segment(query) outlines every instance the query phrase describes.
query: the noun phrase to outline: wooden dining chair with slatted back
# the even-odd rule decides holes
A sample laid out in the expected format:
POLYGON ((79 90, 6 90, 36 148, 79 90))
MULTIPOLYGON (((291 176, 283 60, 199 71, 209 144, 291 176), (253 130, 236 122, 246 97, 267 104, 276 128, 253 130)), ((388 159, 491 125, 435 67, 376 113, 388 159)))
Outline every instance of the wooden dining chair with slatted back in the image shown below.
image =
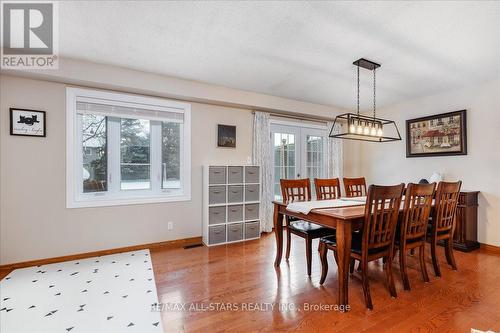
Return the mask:
MULTIPOLYGON (((335 230, 329 229, 316 224, 305 221, 292 218, 286 216, 285 219, 287 234, 286 260, 289 259, 291 247, 291 234, 304 238, 306 242, 306 250, 307 272, 309 276, 311 275, 312 257, 312 240, 318 238, 335 233, 335 230)), ((310 179, 297 179, 293 180, 285 179, 281 179, 280 182, 283 200, 283 202, 290 203, 296 201, 310 201, 311 199, 310 179)))
MULTIPOLYGON (((373 310, 373 308, 368 279, 368 262, 382 258, 386 258, 385 270, 390 293, 392 297, 397 297, 392 271, 392 263, 394 247, 394 240, 404 185, 404 184, 389 186, 371 185, 368 190, 367 201, 365 208, 363 228, 361 233, 352 232, 351 253, 351 263, 353 259, 361 262, 362 284, 366 307, 373 310)), ((322 266, 322 271, 320 284, 324 283, 328 269, 327 256, 328 249, 334 250, 334 255, 337 248, 336 237, 334 235, 321 238, 320 241, 322 244, 320 254, 322 266)))
POLYGON ((435 203, 434 212, 430 221, 428 229, 428 237, 431 243, 431 252, 434 271, 436 276, 442 276, 437 258, 436 249, 438 241, 444 241, 445 248, 445 252, 447 263, 451 266, 453 270, 457 270, 457 267, 453 252, 453 237, 455 226, 455 220, 461 185, 461 181, 456 182, 440 182, 437 187, 435 198, 435 203))
POLYGON ((366 181, 364 177, 359 177, 361 178, 343 178, 344 187, 346 195, 346 197, 356 197, 365 196, 367 192, 366 189, 366 181))
POLYGON ((314 178, 314 181, 316 193, 316 200, 328 200, 337 199, 341 197, 340 181, 338 178, 324 179, 314 178))
POLYGON ((400 268, 404 289, 411 290, 407 269, 407 264, 406 260, 408 251, 419 248, 419 261, 424 282, 429 282, 425 261, 425 247, 428 222, 432 207, 432 203, 435 193, 436 183, 426 184, 416 184, 410 183, 406 188, 403 208, 403 212, 399 221, 395 241, 396 248, 399 249, 399 258, 400 268))

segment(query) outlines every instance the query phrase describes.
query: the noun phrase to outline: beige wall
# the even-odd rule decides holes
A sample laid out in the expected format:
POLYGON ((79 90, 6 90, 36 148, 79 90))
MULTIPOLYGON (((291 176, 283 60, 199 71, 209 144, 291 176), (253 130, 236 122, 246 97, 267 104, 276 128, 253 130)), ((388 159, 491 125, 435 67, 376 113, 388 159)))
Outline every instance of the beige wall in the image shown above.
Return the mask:
POLYGON ((251 155, 252 111, 197 103, 192 103, 192 200, 188 202, 135 205, 112 207, 69 209, 65 208, 65 84, 3 76, 0 80, 1 142, 1 167, 0 242, 1 264, 37 259, 159 241, 201 236, 201 165, 208 163, 245 163, 251 155), (47 111, 47 138, 18 137, 9 135, 9 107, 31 108, 47 111), (216 123, 237 125, 237 149, 216 149, 216 123), (168 231, 166 227, 167 220, 174 222, 174 230, 168 231))
POLYGON ((405 137, 405 120, 438 113, 467 109, 468 141, 468 156, 406 158, 406 140, 394 143, 350 143, 345 146, 346 174, 365 175, 370 183, 418 182, 420 178, 428 178, 435 171, 443 172, 446 180, 462 179, 464 189, 477 190, 481 191, 479 205, 478 237, 480 242, 493 245, 500 246, 500 87, 500 79, 477 87, 459 90, 419 99, 382 109, 379 113, 380 116, 396 120, 403 137, 405 137))
POLYGON ((133 245, 201 236, 202 164, 237 164, 246 163, 252 152, 252 136, 253 116, 250 109, 264 109, 290 112, 313 113, 324 116, 334 116, 336 109, 318 105, 236 90, 108 66, 88 64, 68 68, 67 63, 63 63, 63 70, 51 72, 40 80, 42 76, 32 75, 39 79, 7 75, 3 71, 0 77, 0 264, 4 264, 133 245), (176 83, 182 86, 187 100, 202 100, 207 103, 192 102, 192 201, 186 202, 92 208, 66 209, 65 204, 65 107, 66 99, 65 90, 68 83, 151 95, 161 97, 171 96, 169 87, 175 88, 175 97, 179 97, 180 90, 176 83), (18 137, 9 135, 9 107, 47 110, 47 138, 18 137), (237 149, 216 148, 216 127, 218 123, 237 125, 237 149), (168 221, 174 222, 174 230, 168 231, 166 227, 168 221), (240 107, 221 106, 216 104, 235 105, 240 107))

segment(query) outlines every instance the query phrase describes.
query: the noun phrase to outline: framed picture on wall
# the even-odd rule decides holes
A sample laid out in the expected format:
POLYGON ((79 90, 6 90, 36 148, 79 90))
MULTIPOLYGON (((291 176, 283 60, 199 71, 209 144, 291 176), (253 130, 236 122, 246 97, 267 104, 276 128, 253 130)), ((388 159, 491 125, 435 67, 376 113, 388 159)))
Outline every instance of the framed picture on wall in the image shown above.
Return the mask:
POLYGON ((10 108, 10 135, 26 136, 45 137, 46 135, 46 112, 44 111, 32 110, 28 109, 10 108))
POLYGON ((466 115, 466 110, 450 112, 430 116, 407 120, 406 123, 406 157, 412 157, 436 156, 459 155, 467 155, 467 138, 466 115))
POLYGON ((218 124, 217 137, 217 147, 235 148, 236 146, 236 126, 228 125, 224 125, 218 124))

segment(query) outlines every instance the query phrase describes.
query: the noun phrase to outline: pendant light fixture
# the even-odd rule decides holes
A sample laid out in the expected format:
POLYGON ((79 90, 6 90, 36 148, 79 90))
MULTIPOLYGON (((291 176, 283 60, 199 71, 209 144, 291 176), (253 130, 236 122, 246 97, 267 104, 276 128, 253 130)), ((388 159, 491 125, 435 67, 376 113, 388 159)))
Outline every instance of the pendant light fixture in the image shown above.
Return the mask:
POLYGON ((362 58, 353 62, 353 65, 357 66, 357 113, 347 113, 339 115, 336 117, 329 136, 333 138, 356 140, 376 142, 385 142, 402 140, 396 124, 394 121, 376 117, 376 71, 381 65, 371 61, 362 58), (371 116, 360 114, 360 68, 364 68, 373 72, 373 115, 371 116), (340 126, 340 133, 335 133, 336 124, 345 124, 348 126, 340 126), (387 134, 394 133, 394 135, 387 134))

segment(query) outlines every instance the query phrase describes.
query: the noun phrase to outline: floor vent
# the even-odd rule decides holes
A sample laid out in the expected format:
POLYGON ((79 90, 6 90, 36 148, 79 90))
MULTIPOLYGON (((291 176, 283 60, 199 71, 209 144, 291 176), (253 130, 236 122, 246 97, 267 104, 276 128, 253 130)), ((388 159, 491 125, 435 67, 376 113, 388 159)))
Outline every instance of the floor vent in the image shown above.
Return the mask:
POLYGON ((189 249, 203 246, 203 244, 201 243, 197 244, 193 244, 185 246, 184 245, 184 249, 189 249))

